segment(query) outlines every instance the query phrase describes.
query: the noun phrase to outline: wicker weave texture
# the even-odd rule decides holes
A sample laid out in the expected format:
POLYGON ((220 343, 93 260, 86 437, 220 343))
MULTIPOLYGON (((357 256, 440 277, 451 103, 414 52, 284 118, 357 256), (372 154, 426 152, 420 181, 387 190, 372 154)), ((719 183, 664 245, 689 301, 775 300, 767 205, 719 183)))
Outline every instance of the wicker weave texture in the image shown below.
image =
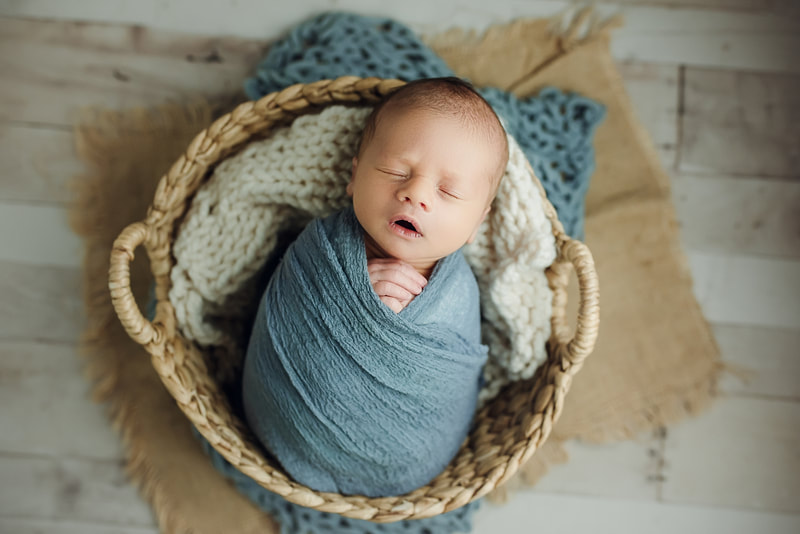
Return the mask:
MULTIPOLYGON (((198 134, 161 180, 145 219, 128 226, 116 240, 111 251, 109 285, 114 307, 127 333, 151 354, 153 365, 168 391, 199 432, 232 464, 266 488, 297 504, 352 518, 381 522, 424 518, 453 510, 487 494, 510 479, 547 438, 560 414, 572 380, 593 348, 599 327, 599 286, 591 253, 585 245, 568 237, 539 184, 547 217, 551 220, 559 257, 546 273, 553 292, 552 336, 548 343, 548 359, 531 379, 512 384, 478 413, 474 429, 448 467, 429 484, 403 496, 372 498, 317 492, 290 479, 278 466, 268 462, 243 422, 232 413, 229 403, 209 373, 199 348, 183 339, 176 327, 175 313, 168 299, 172 262, 171 245, 180 219, 211 167, 254 136, 261 135, 303 113, 318 111, 324 105, 347 103, 375 104, 404 81, 373 78, 344 77, 307 84, 298 84, 254 102, 243 103, 198 134), (157 305, 154 321, 147 321, 135 302, 130 285, 130 267, 135 249, 142 244, 147 251, 155 281, 157 305), (566 318, 567 286, 573 269, 577 276, 580 298, 574 336, 566 318)), ((530 169, 531 179, 539 183, 530 169)))

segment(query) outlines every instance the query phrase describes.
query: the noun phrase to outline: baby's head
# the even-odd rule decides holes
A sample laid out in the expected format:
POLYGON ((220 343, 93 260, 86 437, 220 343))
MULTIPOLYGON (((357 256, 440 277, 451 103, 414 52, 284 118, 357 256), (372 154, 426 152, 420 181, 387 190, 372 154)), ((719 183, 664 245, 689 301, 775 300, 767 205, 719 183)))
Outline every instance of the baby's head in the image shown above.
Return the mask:
POLYGON ((505 131, 491 107, 470 85, 456 78, 438 78, 415 81, 400 87, 377 106, 369 117, 353 165, 352 177, 346 191, 352 196, 355 213, 366 234, 368 249, 375 255, 400 259, 409 263, 421 271, 429 271, 437 261, 472 241, 489 210, 508 160, 508 147, 505 131))

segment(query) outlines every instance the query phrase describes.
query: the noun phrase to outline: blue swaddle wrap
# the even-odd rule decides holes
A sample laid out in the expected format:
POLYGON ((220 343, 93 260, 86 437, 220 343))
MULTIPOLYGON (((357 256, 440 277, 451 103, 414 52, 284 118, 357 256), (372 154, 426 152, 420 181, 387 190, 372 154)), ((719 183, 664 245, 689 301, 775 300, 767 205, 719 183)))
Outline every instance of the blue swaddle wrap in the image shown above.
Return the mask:
POLYGON ((481 371, 487 357, 487 348, 480 344, 479 292, 472 272, 459 251, 439 261, 425 289, 398 315, 381 301, 370 284, 362 230, 351 206, 326 218, 312 221, 287 251, 276 270, 260 304, 245 362, 242 390, 246 416, 253 431, 294 479, 316 490, 375 497, 404 494, 428 483, 447 466, 469 431, 476 407, 481 371))

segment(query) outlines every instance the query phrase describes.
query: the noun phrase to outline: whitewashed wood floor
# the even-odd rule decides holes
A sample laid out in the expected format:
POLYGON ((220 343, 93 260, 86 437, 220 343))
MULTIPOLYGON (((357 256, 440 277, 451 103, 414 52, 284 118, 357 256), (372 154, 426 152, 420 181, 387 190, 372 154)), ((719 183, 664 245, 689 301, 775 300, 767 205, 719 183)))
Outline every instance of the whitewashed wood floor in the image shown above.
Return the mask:
MULTIPOLYGON (((749 381, 726 375, 720 399, 702 416, 632 441, 601 446, 570 443, 571 462, 555 468, 536 488, 519 494, 505 507, 486 506, 477 516, 475 533, 571 532, 626 533, 800 533, 800 180, 800 25, 797 2, 749 0, 620 0, 617 5, 599 3, 600 13, 624 12, 628 24, 615 33, 613 48, 638 112, 673 179, 674 195, 699 300, 714 328, 726 362, 751 370, 749 381)), ((0 533, 139 534, 157 531, 152 514, 125 479, 121 447, 100 406, 91 403, 74 347, 83 323, 79 281, 80 243, 66 225, 67 179, 81 168, 72 150, 70 127, 81 105, 125 107, 201 92, 212 94, 235 89, 260 55, 263 41, 315 12, 329 8, 390 15, 424 32, 456 25, 480 28, 518 16, 548 16, 570 6, 566 1, 522 2, 515 0, 445 2, 409 0, 379 6, 363 0, 305 0, 286 4, 261 0, 221 0, 202 9, 190 0, 0 1, 0 485, 0 533), (223 62, 195 62, 215 51, 223 62)))

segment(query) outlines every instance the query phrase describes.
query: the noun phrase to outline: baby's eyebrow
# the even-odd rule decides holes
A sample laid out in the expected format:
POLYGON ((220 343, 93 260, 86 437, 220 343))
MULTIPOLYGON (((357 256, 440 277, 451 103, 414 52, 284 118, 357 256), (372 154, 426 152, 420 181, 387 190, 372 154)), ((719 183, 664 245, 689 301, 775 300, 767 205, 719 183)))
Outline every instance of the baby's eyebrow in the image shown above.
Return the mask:
POLYGON ((449 172, 445 170, 445 171, 442 172, 441 177, 443 181, 447 181, 460 182, 464 179, 462 177, 460 174, 449 172))
POLYGON ((393 154, 382 154, 378 161, 388 161, 394 163, 398 163, 409 166, 411 165, 411 161, 406 157, 401 155, 393 154))

